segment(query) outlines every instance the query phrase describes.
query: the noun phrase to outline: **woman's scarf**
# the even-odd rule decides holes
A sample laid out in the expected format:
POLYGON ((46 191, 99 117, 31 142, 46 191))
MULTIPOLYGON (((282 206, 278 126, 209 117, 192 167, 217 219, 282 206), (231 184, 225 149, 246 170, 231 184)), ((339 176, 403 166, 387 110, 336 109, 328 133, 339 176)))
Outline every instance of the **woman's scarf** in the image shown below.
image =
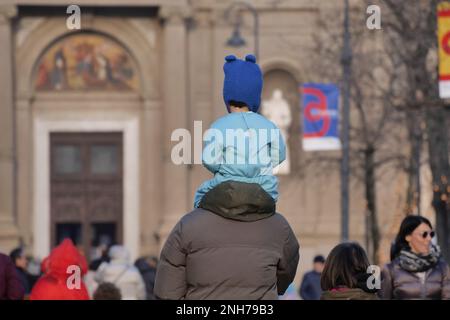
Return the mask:
POLYGON ((399 259, 400 267, 405 270, 411 272, 422 272, 426 271, 435 266, 438 262, 441 255, 439 246, 432 245, 430 249, 430 253, 426 255, 422 255, 414 253, 410 250, 405 249, 400 251, 399 259))

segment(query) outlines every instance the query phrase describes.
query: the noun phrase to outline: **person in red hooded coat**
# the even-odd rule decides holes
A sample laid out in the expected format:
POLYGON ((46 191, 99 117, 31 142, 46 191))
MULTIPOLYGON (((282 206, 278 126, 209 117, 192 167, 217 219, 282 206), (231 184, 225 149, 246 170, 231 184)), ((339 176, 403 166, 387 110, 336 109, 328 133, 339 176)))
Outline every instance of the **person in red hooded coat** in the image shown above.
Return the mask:
POLYGON ((41 269, 41 273, 45 275, 48 271, 49 267, 49 256, 48 256, 44 258, 41 263, 40 267, 41 269))
POLYGON ((38 281, 31 291, 30 300, 89 300, 88 292, 84 283, 82 277, 87 271, 87 264, 86 260, 78 251, 70 239, 65 239, 61 244, 53 249, 48 258, 48 268, 45 273, 38 281))

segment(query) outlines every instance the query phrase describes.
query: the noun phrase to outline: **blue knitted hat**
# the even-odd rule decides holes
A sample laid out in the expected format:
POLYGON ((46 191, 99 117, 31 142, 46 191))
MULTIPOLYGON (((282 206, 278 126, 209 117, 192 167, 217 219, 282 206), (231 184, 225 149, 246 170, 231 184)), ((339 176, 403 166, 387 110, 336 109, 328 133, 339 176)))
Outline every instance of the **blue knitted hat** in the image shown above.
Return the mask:
POLYGON ((238 59, 233 55, 229 55, 225 57, 226 61, 223 68, 225 76, 223 90, 223 97, 229 113, 230 101, 235 101, 245 103, 251 111, 255 112, 259 109, 263 84, 263 80, 261 71, 257 63, 254 55, 249 54, 245 57, 245 61, 238 59))

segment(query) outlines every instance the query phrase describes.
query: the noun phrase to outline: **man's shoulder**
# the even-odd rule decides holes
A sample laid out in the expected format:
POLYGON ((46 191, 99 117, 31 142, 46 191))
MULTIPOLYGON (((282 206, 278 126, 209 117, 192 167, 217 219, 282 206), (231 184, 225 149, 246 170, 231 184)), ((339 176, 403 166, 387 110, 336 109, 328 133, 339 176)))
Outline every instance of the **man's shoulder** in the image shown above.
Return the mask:
MULTIPOLYGON (((213 218, 217 217, 223 219, 227 219, 220 216, 208 210, 200 208, 196 208, 182 216, 179 222, 184 225, 195 223, 199 221, 213 218)), ((280 226, 285 226, 289 227, 290 225, 286 218, 282 214, 278 213, 273 213, 275 214, 261 220, 267 220, 267 222, 274 223, 280 226)))
POLYGON ((221 219, 226 219, 210 211, 200 208, 196 208, 181 217, 175 228, 177 229, 179 233, 185 236, 190 236, 198 234, 203 231, 209 229, 213 227, 221 224, 221 219))
POLYGON ((193 210, 187 213, 183 216, 182 216, 180 220, 180 224, 185 225, 194 224, 200 220, 206 219, 209 215, 213 215, 214 214, 209 211, 201 208, 194 208, 193 210))
MULTIPOLYGON (((178 226, 185 232, 190 232, 204 228, 211 225, 211 223, 215 224, 224 220, 231 221, 234 223, 249 223, 244 221, 233 220, 223 217, 208 210, 200 208, 196 208, 183 216, 179 221, 178 226)), ((293 231, 289 223, 284 216, 279 213, 276 213, 268 217, 256 221, 254 222, 269 224, 272 230, 278 234, 283 234, 287 236, 293 231)))
POLYGON ((313 271, 315 270, 311 270, 309 271, 304 274, 304 278, 306 279, 307 277, 308 279, 311 278, 319 277, 321 276, 320 273, 313 271))
POLYGON ((271 217, 271 218, 281 226, 284 227, 289 227, 290 229, 290 224, 286 218, 281 214, 277 212, 271 217))

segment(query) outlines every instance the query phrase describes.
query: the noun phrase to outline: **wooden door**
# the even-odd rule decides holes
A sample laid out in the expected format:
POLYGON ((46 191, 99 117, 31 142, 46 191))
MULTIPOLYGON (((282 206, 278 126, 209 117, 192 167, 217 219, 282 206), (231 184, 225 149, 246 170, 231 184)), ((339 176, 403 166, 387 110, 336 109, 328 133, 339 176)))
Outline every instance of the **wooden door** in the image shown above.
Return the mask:
POLYGON ((66 237, 70 237, 79 248, 84 250, 85 254, 89 258, 94 247, 103 244, 122 243, 123 231, 123 144, 122 133, 115 132, 103 133, 51 133, 50 137, 51 181, 51 236, 52 246, 56 245, 66 237))

